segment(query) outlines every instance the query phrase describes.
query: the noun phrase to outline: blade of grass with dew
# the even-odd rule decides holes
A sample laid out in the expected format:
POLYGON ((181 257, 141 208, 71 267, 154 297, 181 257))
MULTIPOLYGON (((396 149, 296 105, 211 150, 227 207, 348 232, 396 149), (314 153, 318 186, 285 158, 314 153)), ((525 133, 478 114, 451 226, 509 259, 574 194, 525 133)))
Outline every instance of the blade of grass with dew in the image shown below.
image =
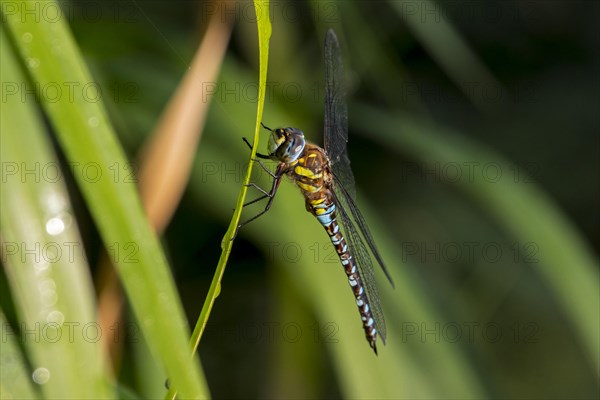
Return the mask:
MULTIPOLYGON (((145 336, 154 355, 164 366, 172 381, 186 398, 208 398, 208 391, 197 359, 190 358, 187 340, 189 332, 179 298, 163 252, 142 209, 135 182, 123 180, 123 176, 128 164, 108 119, 95 83, 90 75, 64 19, 47 19, 35 14, 5 13, 3 20, 36 88, 37 95, 56 134, 82 192, 106 247, 112 250, 114 261, 135 313, 142 324, 140 328, 145 336), (45 88, 58 86, 66 91, 60 98, 49 98, 45 88), (91 166, 93 171, 75 168, 78 166, 91 166)), ((58 3, 51 1, 31 1, 11 2, 2 0, 3 9, 60 9, 58 3)))
MULTIPOLYGON (((196 352, 216 298, 219 294, 221 289, 221 282, 228 259, 231 252, 234 237, 236 233, 247 191, 247 184, 249 183, 252 171, 253 162, 249 161, 248 166, 229 227, 221 243, 222 252, 205 301, 191 338, 192 353, 196 352)), ((254 159, 259 141, 260 124, 263 114, 267 75, 269 42, 272 30, 269 15, 269 0, 255 0, 254 4, 257 20, 259 51, 259 86, 257 112, 253 145, 250 156, 250 160, 254 159)), ((173 399, 176 395, 176 391, 172 386, 167 394, 166 399, 173 399)))
MULTIPOLYGON (((547 196, 532 183, 519 184, 505 176, 497 181, 484 180, 481 174, 473 174, 473 180, 459 180, 457 186, 474 199, 497 220, 499 224, 523 243, 534 242, 540 247, 538 253, 545 268, 537 269, 538 273, 552 289, 586 349, 590 364, 598 376, 600 369, 600 307, 598 303, 599 283, 598 264, 583 238, 547 196)), ((422 122, 409 115, 395 111, 392 116, 365 105, 355 107, 354 112, 365 117, 355 122, 363 127, 365 132, 379 132, 373 138, 392 148, 405 152, 427 164, 452 162, 462 165, 476 162, 480 165, 499 165, 503 171, 515 170, 510 163, 491 151, 475 144, 447 129, 422 122)))
MULTIPOLYGON (((64 182, 60 178, 59 163, 54 154, 34 98, 23 98, 22 94, 32 91, 3 26, 0 30, 0 52, 2 59, 1 79, 4 97, 0 127, 2 132, 0 151, 3 168, 12 172, 4 176, 0 199, 3 261, 18 315, 22 340, 33 370, 27 373, 39 387, 43 395, 50 398, 115 398, 110 386, 110 373, 99 343, 91 338, 98 334, 93 305, 94 291, 83 253, 83 248, 64 182)), ((6 391, 15 382, 11 382, 5 387, 6 391)), ((4 363, 1 370, 10 369, 4 363)))
MULTIPOLYGON (((162 235, 179 205, 182 196, 188 184, 191 166, 196 155, 198 144, 205 129, 204 122, 213 97, 198 94, 203 92, 206 82, 214 82, 218 77, 232 30, 231 21, 222 18, 218 12, 210 16, 207 28, 196 50, 189 67, 163 111, 152 132, 145 140, 142 148, 139 152, 140 167, 138 175, 139 189, 147 217, 158 235, 162 235)), ((104 278, 98 301, 98 319, 107 329, 111 326, 122 323, 123 294, 119 287, 118 277, 106 255, 99 263, 99 272, 104 278)), ((145 398, 160 398, 164 395, 164 370, 152 360, 142 335, 142 340, 135 342, 133 354, 135 358, 135 373, 141 396, 145 398), (157 374, 163 377, 157 379, 157 374)), ((112 354, 122 352, 124 342, 108 340, 106 344, 112 354)))
POLYGON ((0 334, 2 338, 2 346, 0 346, 0 398, 5 399, 35 399, 39 398, 39 393, 35 392, 30 379, 30 374, 23 355, 17 343, 16 337, 16 333, 12 331, 10 326, 2 310, 0 310, 0 334))

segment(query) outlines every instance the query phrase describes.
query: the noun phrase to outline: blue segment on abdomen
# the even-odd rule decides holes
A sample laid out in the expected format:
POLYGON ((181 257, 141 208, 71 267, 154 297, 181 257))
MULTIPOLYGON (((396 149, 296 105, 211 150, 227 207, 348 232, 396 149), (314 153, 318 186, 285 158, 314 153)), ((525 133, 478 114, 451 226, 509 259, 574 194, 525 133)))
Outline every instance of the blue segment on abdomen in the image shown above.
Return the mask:
POLYGON ((329 203, 331 204, 320 206, 312 206, 315 208, 322 208, 326 210, 323 213, 319 215, 315 215, 316 217, 323 226, 328 226, 332 223, 333 219, 333 214, 335 211, 335 203, 329 203))

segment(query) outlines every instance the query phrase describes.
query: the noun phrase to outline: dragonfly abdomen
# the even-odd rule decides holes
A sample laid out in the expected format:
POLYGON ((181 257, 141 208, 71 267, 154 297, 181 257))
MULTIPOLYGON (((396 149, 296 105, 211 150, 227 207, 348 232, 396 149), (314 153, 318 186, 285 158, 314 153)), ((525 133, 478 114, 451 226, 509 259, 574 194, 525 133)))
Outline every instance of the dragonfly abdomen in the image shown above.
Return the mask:
POLYGON ((312 199, 307 201, 308 208, 316 217, 326 230, 343 266, 348 278, 349 283, 353 291, 355 298, 361 317, 367 340, 372 348, 377 353, 376 346, 377 330, 375 322, 368 299, 366 295, 364 285, 353 257, 344 238, 339 225, 336 220, 336 204, 325 196, 318 199, 312 199))

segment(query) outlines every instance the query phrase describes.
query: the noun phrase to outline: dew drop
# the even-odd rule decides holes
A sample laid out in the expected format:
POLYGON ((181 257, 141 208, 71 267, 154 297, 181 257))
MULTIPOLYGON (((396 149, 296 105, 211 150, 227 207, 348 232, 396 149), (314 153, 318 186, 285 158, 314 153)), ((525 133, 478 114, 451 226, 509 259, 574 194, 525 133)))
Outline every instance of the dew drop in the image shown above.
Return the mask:
POLYGON ((169 297, 166 293, 162 292, 161 291, 158 295, 159 300, 163 303, 167 303, 169 301, 169 297))
POLYGON ((50 219, 49 219, 46 224, 46 229, 47 233, 53 236, 55 236, 61 234, 65 229, 65 225, 64 221, 60 218, 58 217, 54 217, 50 219))
POLYGON ((98 117, 97 117, 93 116, 95 117, 90 117, 88 120, 88 125, 91 127, 98 127, 100 122, 99 121, 98 117))
POLYGON ((58 298, 56 291, 56 282, 52 279, 45 279, 38 283, 38 289, 40 296, 40 301, 44 307, 50 307, 54 306, 57 302, 58 298))
POLYGON ((219 282, 216 287, 215 294, 215 298, 219 296, 221 292, 221 283, 219 282))
POLYGON ((48 261, 41 257, 39 262, 33 264, 33 266, 37 275, 41 275, 45 273, 49 270, 50 265, 48 261))
POLYGON ((36 68, 39 67, 40 63, 39 59, 31 57, 27 59, 27 63, 28 67, 32 68, 36 68))
POLYGON ((44 198, 48 211, 53 214, 56 214, 63 211, 67 205, 66 199, 62 195, 53 191, 48 193, 44 198))
POLYGON ((57 310, 55 310, 50 312, 46 318, 46 322, 51 323, 55 323, 59 325, 61 325, 64 323, 65 317, 63 313, 57 310))
POLYGON ((41 293, 41 299, 40 299, 44 307, 51 307, 57 304, 58 296, 55 291, 47 291, 41 293))
POLYGON ((52 41, 51 52, 53 55, 58 56, 62 54, 63 53, 63 49, 61 45, 61 41, 57 39, 56 39, 52 41))
POLYGON ((40 293, 47 292, 54 292, 56 289, 56 284, 54 280, 52 279, 44 279, 38 283, 38 289, 40 293))
POLYGON ((46 368, 42 367, 38 367, 32 374, 32 378, 34 382, 41 385, 47 383, 50 378, 50 371, 46 368))
POLYGON ((22 35, 22 39, 24 43, 31 43, 33 36, 30 32, 27 32, 22 35))

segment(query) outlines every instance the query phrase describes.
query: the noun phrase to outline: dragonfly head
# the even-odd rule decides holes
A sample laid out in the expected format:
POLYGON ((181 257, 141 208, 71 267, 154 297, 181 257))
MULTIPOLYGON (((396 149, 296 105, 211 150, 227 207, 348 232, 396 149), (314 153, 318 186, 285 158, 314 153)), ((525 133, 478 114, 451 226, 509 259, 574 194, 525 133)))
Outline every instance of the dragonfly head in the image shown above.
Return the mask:
POLYGON ((302 153, 305 147, 305 141, 303 132, 298 129, 289 127, 287 128, 279 128, 271 130, 271 135, 268 142, 268 152, 269 156, 272 160, 287 163, 295 161, 302 153))

